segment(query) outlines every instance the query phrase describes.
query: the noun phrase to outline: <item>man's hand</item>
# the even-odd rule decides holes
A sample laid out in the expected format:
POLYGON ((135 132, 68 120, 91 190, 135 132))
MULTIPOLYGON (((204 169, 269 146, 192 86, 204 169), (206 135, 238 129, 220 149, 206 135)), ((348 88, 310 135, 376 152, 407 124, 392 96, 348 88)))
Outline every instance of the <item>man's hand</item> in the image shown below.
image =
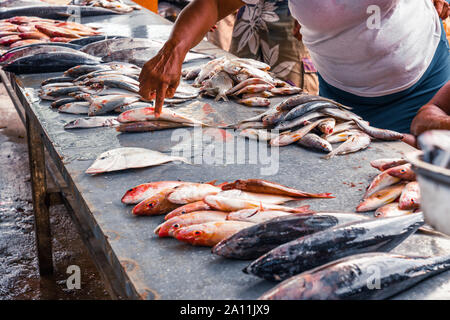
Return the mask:
POLYGON ((302 41, 302 36, 300 32, 301 26, 297 20, 295 18, 294 20, 294 24, 293 33, 294 37, 299 41, 302 41))
POLYGON ((443 0, 432 0, 438 14, 441 19, 444 20, 448 18, 450 14, 450 7, 447 1, 443 0))
POLYGON ((418 113, 412 122, 411 129, 411 133, 417 136, 428 130, 433 130, 437 129, 448 130, 450 129, 450 117, 443 110, 438 107, 434 105, 426 105, 420 109, 418 113))
POLYGON ((148 61, 143 67, 139 78, 140 86, 140 95, 145 99, 150 100, 155 99, 155 115, 157 118, 160 114, 166 97, 173 97, 180 80, 182 64, 184 59, 185 54, 180 52, 169 42, 167 42, 154 58, 148 61))

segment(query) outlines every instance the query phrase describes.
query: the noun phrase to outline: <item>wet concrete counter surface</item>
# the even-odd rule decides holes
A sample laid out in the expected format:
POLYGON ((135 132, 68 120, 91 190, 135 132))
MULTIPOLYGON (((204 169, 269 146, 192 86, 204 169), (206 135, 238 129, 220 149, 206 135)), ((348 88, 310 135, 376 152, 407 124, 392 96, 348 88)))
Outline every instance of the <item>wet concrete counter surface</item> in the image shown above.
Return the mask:
MULTIPOLYGON (((63 125, 77 116, 58 113, 50 108, 48 103, 37 98, 36 90, 42 80, 58 74, 41 74, 17 77, 17 83, 21 88, 18 93, 26 98, 65 166, 83 200, 89 208, 92 219, 98 228, 96 232, 112 249, 111 260, 119 262, 137 293, 145 299, 255 299, 275 284, 245 274, 241 271, 249 262, 228 260, 212 255, 209 248, 192 247, 172 239, 158 239, 153 233, 154 228, 163 221, 163 217, 133 217, 130 209, 119 201, 126 190, 140 183, 163 180, 179 180, 201 182, 217 179, 221 182, 238 179, 259 178, 271 180, 310 192, 332 192, 336 199, 306 200, 296 204, 310 204, 312 209, 320 211, 353 211, 361 199, 365 188, 378 172, 369 165, 370 160, 386 157, 399 157, 412 149, 403 143, 389 143, 375 142, 365 151, 328 160, 321 159, 321 154, 306 150, 297 146, 291 146, 279 149, 279 163, 276 158, 260 158, 256 164, 250 162, 251 154, 248 142, 236 147, 240 138, 231 130, 202 129, 203 143, 187 139, 196 129, 167 130, 153 133, 121 134, 110 128, 99 128, 65 132, 63 125), (220 158, 213 164, 202 162, 198 164, 170 163, 156 167, 90 176, 84 173, 95 158, 103 152, 117 147, 141 147, 168 153, 176 149, 190 150, 193 162, 199 155, 215 151, 228 150, 227 156, 220 158), (272 159, 276 170, 267 173, 268 159, 272 159), (236 155, 245 155, 245 163, 236 165, 236 155)), ((83 22, 91 22, 102 27, 109 35, 117 34, 165 40, 171 29, 170 23, 144 10, 125 16, 86 18, 83 22)), ((220 124, 229 124, 256 114, 265 109, 249 108, 233 103, 217 102, 202 98, 194 107, 186 108, 189 103, 177 108, 180 112, 209 123, 220 124)), ((416 255, 441 255, 450 253, 450 240, 422 235, 414 235, 393 251, 398 253, 416 255)), ((418 285, 396 297, 400 299, 450 299, 450 273, 446 272, 418 285)), ((211 45, 204 43, 198 46, 208 53, 220 53, 211 45)), ((259 155, 264 154, 266 144, 257 145, 259 155)))

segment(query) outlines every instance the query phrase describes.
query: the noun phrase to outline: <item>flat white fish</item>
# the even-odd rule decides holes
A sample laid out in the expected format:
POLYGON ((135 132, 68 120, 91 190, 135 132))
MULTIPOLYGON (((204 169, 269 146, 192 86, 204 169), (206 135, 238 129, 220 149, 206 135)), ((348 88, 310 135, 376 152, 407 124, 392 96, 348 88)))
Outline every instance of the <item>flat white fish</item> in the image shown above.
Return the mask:
POLYGON ((158 152, 153 150, 142 148, 125 147, 111 150, 102 153, 86 171, 89 174, 97 174, 107 172, 123 170, 133 168, 140 168, 154 166, 173 161, 180 161, 188 163, 187 159, 180 157, 175 157, 158 152))
POLYGON ((116 119, 116 117, 87 117, 85 118, 79 118, 69 122, 65 125, 64 124, 64 129, 70 129, 87 128, 106 127, 110 127, 114 126, 119 125, 119 123, 116 119))

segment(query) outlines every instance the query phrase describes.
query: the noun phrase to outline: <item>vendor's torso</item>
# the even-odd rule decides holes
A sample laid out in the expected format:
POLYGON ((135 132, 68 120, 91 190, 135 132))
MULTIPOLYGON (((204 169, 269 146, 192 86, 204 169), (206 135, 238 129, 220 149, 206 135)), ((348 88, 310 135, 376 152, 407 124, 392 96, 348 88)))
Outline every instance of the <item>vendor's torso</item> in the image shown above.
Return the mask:
POLYGON ((328 83, 338 88, 360 96, 382 96, 402 91, 415 84, 424 73, 431 62, 440 39, 440 22, 431 0, 322 0, 318 1, 304 0, 289 0, 289 6, 292 14, 302 25, 301 33, 319 72, 328 83), (377 10, 380 14, 379 25, 377 23, 377 10))

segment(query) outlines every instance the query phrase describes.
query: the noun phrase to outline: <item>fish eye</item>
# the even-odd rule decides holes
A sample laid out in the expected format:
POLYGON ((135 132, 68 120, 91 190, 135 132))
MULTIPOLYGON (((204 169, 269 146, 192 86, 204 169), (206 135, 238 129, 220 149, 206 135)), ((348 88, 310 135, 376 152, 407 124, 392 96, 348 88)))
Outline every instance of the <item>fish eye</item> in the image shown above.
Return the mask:
POLYGON ((173 225, 172 228, 176 229, 180 228, 180 224, 177 223, 173 225))
POLYGON ((198 230, 194 232, 194 235, 198 235, 197 236, 201 235, 202 232, 198 230))
POLYGON ((150 208, 152 208, 154 206, 153 202, 150 202, 150 204, 149 202, 147 206, 150 208))

